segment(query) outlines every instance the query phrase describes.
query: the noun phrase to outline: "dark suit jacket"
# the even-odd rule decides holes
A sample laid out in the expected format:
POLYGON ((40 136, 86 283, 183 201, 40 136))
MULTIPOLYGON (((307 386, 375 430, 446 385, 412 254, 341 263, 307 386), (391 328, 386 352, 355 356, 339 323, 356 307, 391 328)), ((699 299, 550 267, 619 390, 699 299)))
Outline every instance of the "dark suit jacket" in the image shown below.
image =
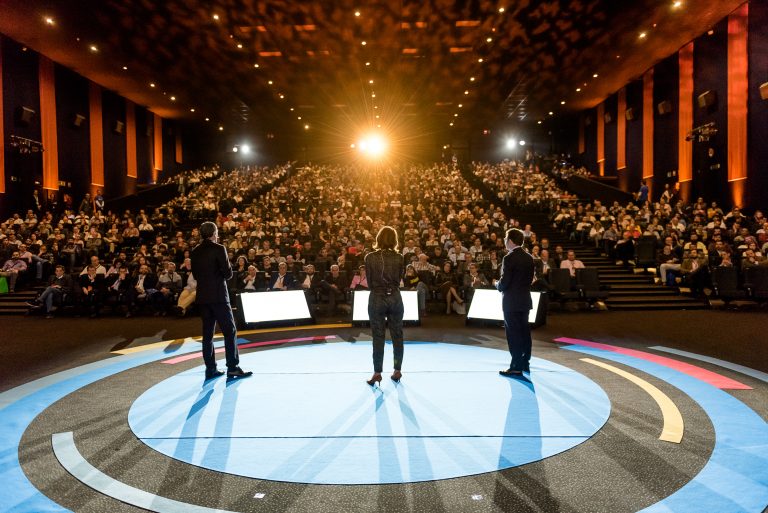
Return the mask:
MULTIPOLYGON (((296 285, 296 282, 293 274, 288 271, 284 277, 283 285, 289 289, 294 289, 296 285)), ((275 286, 279 276, 279 272, 272 273, 270 278, 269 289, 273 290, 275 286)))
POLYGON ((226 281, 233 277, 233 271, 227 255, 226 247, 210 240, 205 240, 191 251, 192 273, 197 281, 196 298, 196 304, 229 303, 229 295, 226 281))
POLYGON ((532 256, 521 248, 517 248, 502 259, 501 275, 496 287, 502 294, 502 307, 504 311, 515 312, 528 311, 533 307, 530 295, 531 284, 534 276, 534 262, 532 256))

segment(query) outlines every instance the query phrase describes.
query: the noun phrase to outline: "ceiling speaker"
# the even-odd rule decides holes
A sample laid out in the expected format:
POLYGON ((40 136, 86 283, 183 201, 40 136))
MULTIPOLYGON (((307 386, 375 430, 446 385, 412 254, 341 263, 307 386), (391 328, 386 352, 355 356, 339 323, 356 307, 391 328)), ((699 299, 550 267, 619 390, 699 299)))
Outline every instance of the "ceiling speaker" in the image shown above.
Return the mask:
POLYGON ((768 100, 768 82, 764 83, 759 86, 760 95, 763 100, 768 100))
POLYGON ((717 102, 717 95, 716 91, 709 90, 699 95, 697 100, 698 106, 702 109, 706 109, 711 108, 715 106, 717 102))
POLYGON ((666 100, 661 102, 660 102, 657 107, 659 115, 666 115, 671 113, 672 111, 672 105, 670 101, 666 100))
POLYGON ((114 126, 113 131, 118 134, 122 134, 124 131, 124 123, 121 121, 116 121, 114 126))
POLYGON ((591 117, 587 116, 586 118, 585 116, 584 122, 585 126, 590 126, 592 122, 592 121, 591 117))
POLYGON ((605 113, 604 116, 604 120, 605 124, 610 124, 612 121, 612 117, 610 113, 605 113))
POLYGON ((76 114, 74 117, 73 122, 73 126, 76 127, 81 127, 86 118, 85 117, 85 116, 80 114, 76 114))
POLYGON ((631 121, 635 119, 635 112, 634 108, 627 108, 625 112, 625 116, 626 120, 631 121))
POLYGON ((30 125, 36 114, 36 111, 28 107, 22 106, 19 112, 19 120, 21 124, 26 125, 30 125))

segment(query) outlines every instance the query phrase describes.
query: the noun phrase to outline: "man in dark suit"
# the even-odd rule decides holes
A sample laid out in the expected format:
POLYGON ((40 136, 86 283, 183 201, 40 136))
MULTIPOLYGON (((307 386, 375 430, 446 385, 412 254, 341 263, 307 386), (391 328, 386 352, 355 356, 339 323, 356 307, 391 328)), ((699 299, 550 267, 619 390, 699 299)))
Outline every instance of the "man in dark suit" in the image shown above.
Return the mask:
POLYGON ((233 273, 225 247, 217 242, 218 238, 217 226, 211 222, 203 222, 200 228, 201 243, 192 250, 191 257, 192 273, 197 281, 196 302, 201 312, 203 328, 202 342, 203 346, 203 356, 206 367, 205 380, 220 376, 224 373, 217 369, 213 341, 214 330, 217 322, 225 340, 227 377, 250 377, 253 372, 245 372, 239 366, 239 357, 236 341, 236 328, 229 300, 229 295, 226 282, 232 278, 233 273))
POLYGON ((528 317, 532 304, 530 293, 531 284, 534 276, 534 262, 532 256, 527 253, 523 247, 525 236, 521 230, 514 228, 507 231, 504 242, 509 251, 502 261, 501 273, 500 278, 495 284, 497 289, 502 293, 502 302, 505 330, 512 362, 507 370, 500 371, 501 375, 508 377, 520 377, 524 371, 529 371, 529 362, 531 355, 532 342, 528 317))
POLYGON ((285 261, 278 264, 278 272, 272 274, 268 289, 271 290, 283 291, 295 288, 295 280, 293 274, 288 273, 288 267, 285 261))

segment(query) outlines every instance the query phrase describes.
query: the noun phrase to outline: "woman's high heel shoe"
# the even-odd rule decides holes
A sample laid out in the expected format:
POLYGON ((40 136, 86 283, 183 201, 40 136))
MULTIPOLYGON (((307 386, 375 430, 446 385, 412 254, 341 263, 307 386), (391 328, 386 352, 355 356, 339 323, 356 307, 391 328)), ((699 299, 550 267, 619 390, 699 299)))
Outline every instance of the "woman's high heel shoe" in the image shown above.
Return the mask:
POLYGON ((400 370, 395 370, 392 375, 391 378, 395 383, 399 383, 402 377, 402 374, 400 370))
POLYGON ((371 386, 375 386, 376 383, 380 383, 382 381, 382 377, 380 373, 374 373, 371 379, 366 381, 367 384, 371 386))

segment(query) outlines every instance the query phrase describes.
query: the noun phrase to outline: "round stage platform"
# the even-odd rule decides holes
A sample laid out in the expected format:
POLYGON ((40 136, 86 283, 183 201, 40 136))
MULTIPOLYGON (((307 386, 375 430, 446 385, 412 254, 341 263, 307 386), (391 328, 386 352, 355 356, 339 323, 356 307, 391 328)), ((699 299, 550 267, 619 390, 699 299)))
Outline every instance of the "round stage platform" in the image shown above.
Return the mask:
MULTIPOLYGON (((386 377, 379 388, 364 384, 371 372, 370 333, 350 326, 317 326, 293 329, 240 333, 241 365, 255 373, 251 378, 205 380, 198 340, 184 339, 122 349, 105 359, 43 378, 0 394, 0 511, 18 512, 103 511, 211 512, 246 511, 396 511, 733 512, 760 513, 768 504, 768 425, 766 421, 767 374, 727 362, 661 346, 615 345, 570 338, 535 341, 531 372, 524 380, 499 376, 510 358, 498 330, 465 328, 437 337, 406 341, 403 379, 398 385, 386 377)), ((385 371, 391 363, 391 345, 386 346, 385 371)))

